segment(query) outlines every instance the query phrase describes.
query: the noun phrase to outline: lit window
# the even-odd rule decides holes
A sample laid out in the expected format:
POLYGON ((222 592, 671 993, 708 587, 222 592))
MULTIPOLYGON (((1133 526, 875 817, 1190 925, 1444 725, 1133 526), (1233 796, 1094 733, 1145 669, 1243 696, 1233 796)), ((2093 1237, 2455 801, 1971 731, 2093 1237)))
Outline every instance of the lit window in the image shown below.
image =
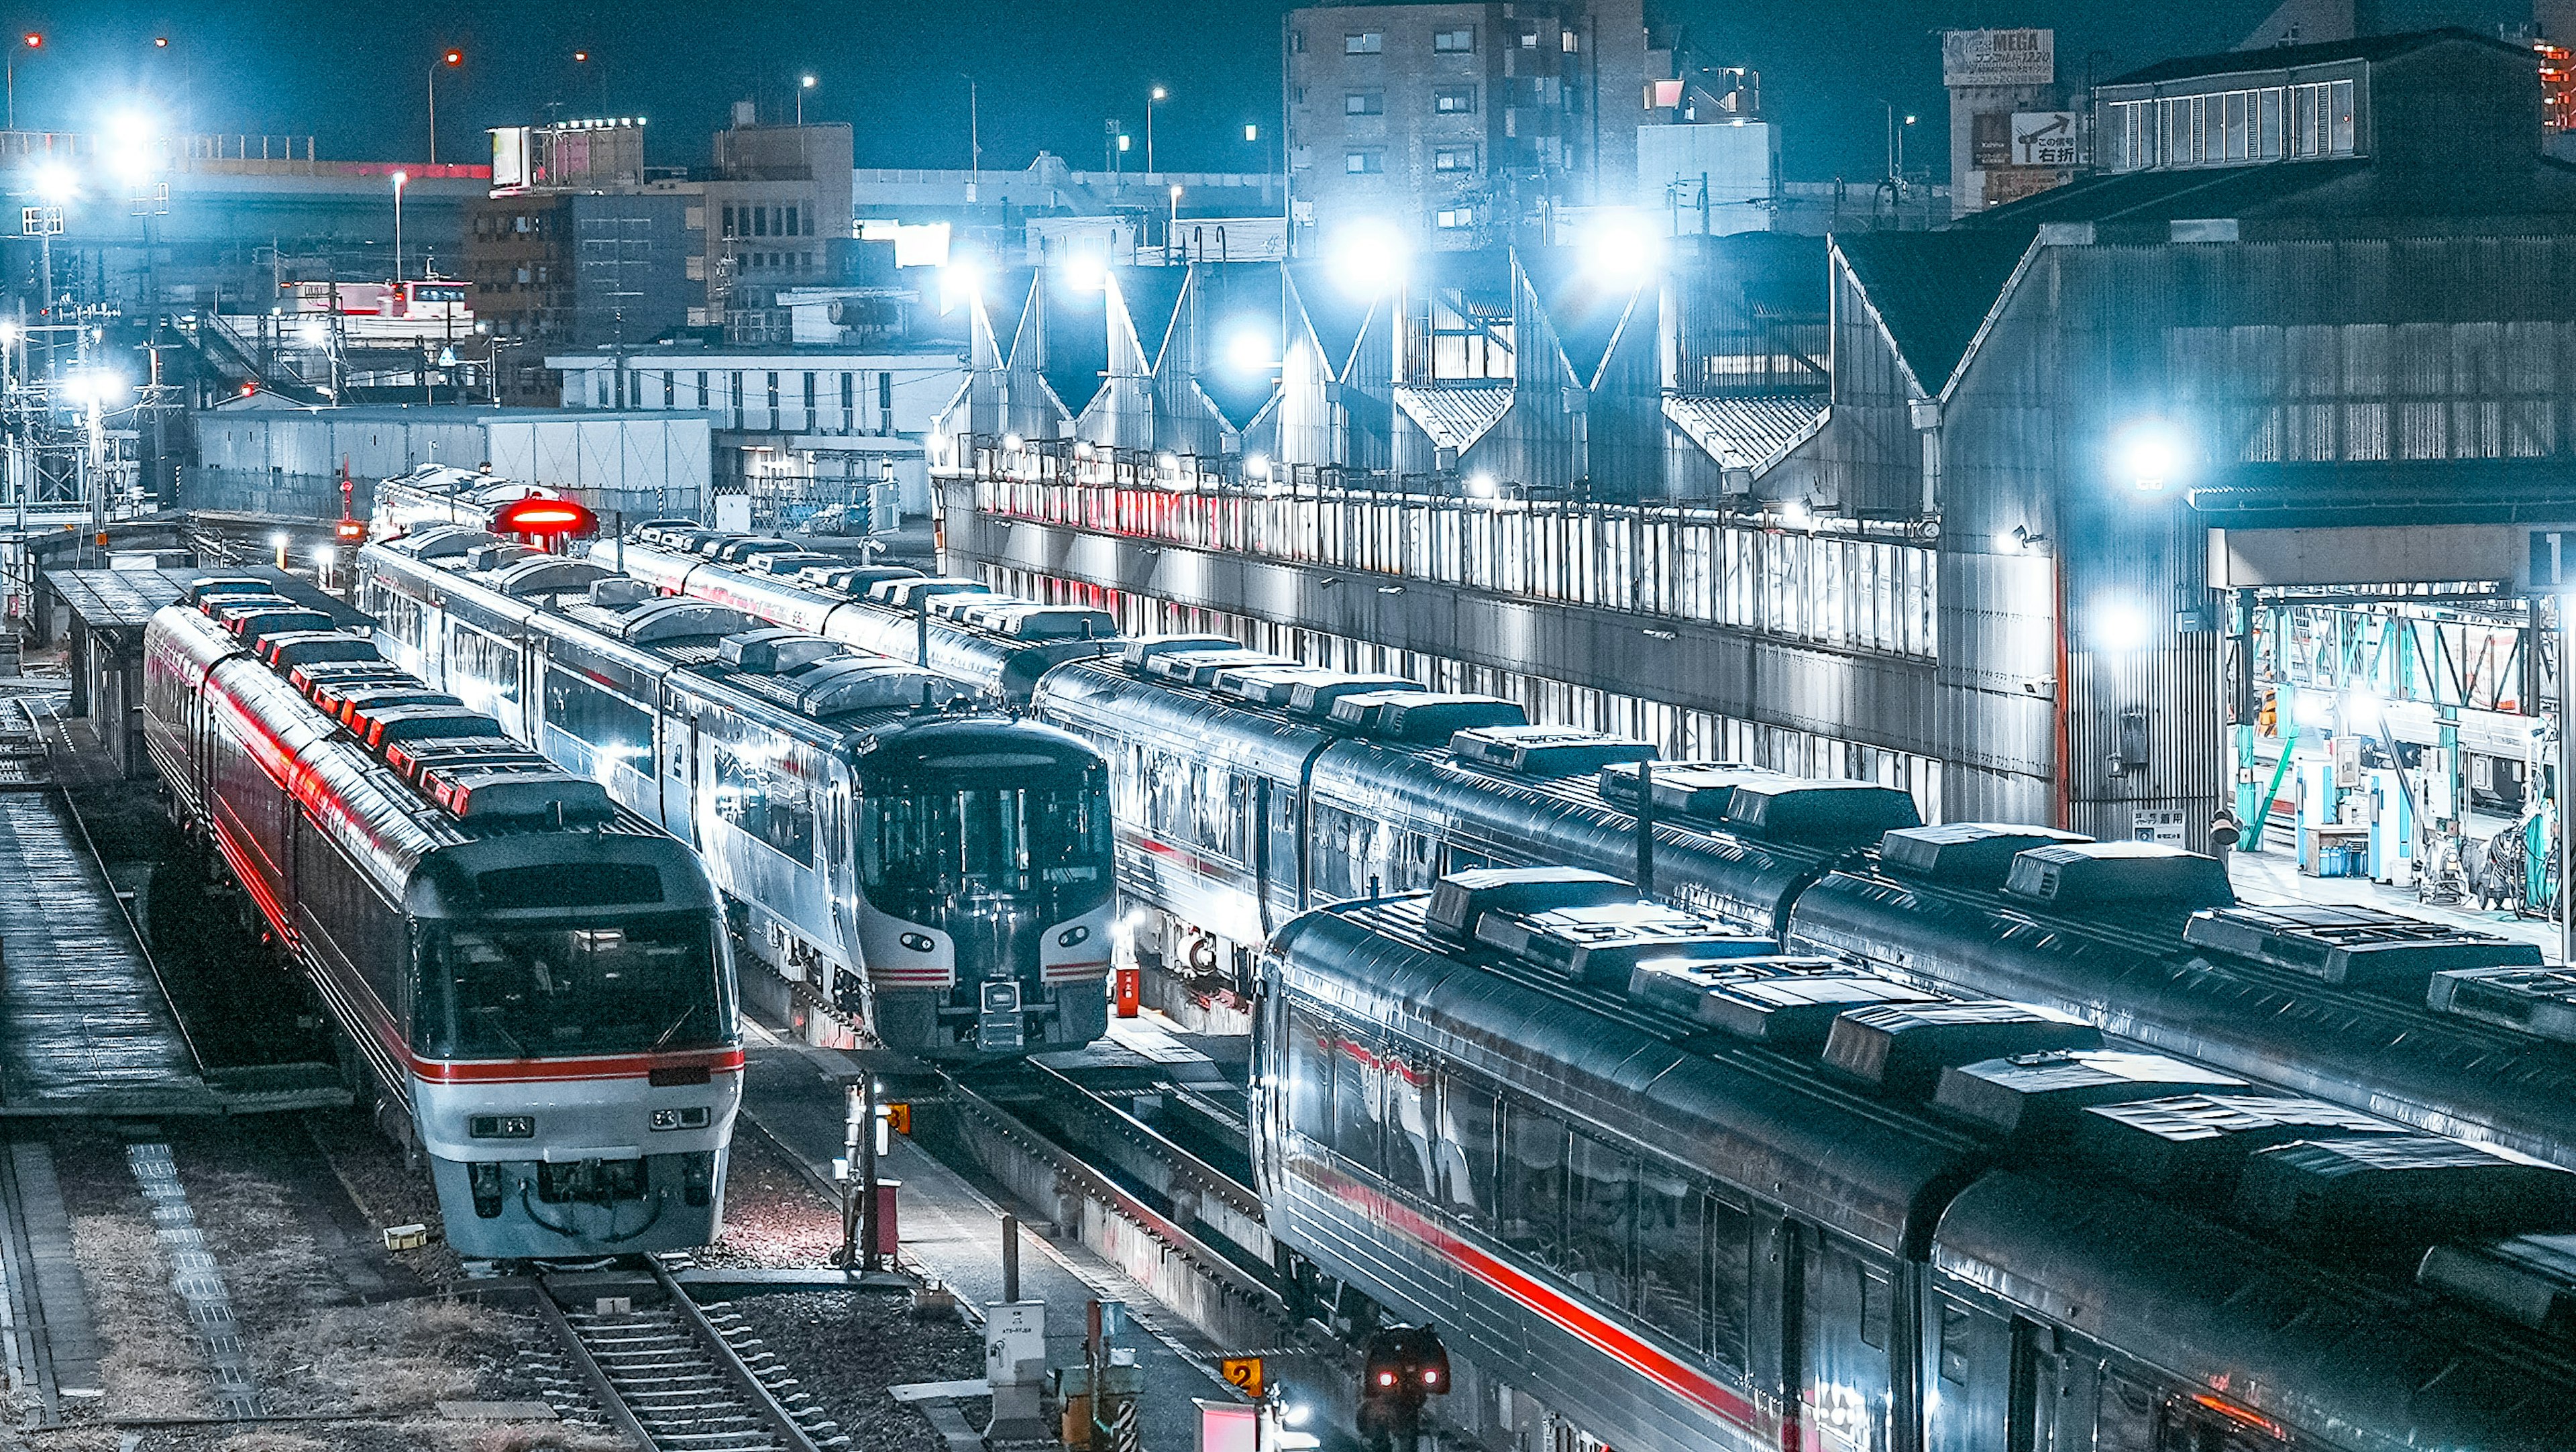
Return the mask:
POLYGON ((1434 153, 1434 171, 1442 173, 1468 172, 1475 169, 1475 152, 1470 148, 1437 149, 1434 153))
POLYGON ((1378 115, 1383 113, 1383 98, 1380 92, 1350 92, 1345 95, 1345 115, 1378 115))
POLYGON ((1571 30, 1562 30, 1561 35, 1561 48, 1564 53, 1570 54, 1577 53, 1579 49, 1579 43, 1577 33, 1571 30))
POLYGON ((1433 38, 1433 49, 1439 53, 1471 53, 1474 48, 1474 33, 1472 29, 1463 28, 1436 32, 1433 38))
POLYGON ((1445 88, 1436 91, 1434 97, 1434 111, 1439 114, 1470 114, 1476 110, 1476 94, 1473 87, 1461 88, 1445 88))
POLYGON ((1466 228, 1473 225, 1473 209, 1463 208, 1438 210, 1435 214, 1435 226, 1440 229, 1451 230, 1466 228))
POLYGON ((1521 37, 1520 42, 1522 49, 1537 49, 1539 38, 1537 32, 1526 32, 1521 37))
POLYGON ((1383 172, 1383 153, 1377 150, 1351 151, 1346 154, 1346 172, 1352 174, 1375 174, 1383 172))
POLYGON ((1364 32, 1360 33, 1345 33, 1345 53, 1355 55, 1373 55, 1383 53, 1384 37, 1382 32, 1364 32))

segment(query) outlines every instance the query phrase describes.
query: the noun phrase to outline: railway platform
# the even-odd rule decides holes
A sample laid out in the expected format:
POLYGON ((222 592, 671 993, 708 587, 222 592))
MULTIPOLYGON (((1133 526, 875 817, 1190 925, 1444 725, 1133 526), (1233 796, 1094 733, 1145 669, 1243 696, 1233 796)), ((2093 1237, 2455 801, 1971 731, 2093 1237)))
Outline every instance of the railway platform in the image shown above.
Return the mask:
MULTIPOLYGON (((1147 1452, 1186 1452, 1198 1443, 1198 1415, 1192 1399, 1229 1396, 1217 1363, 1253 1347, 1220 1345, 1122 1269, 1047 1223, 1029 1218, 1045 1213, 1037 1207, 1018 1207, 1025 1223, 1020 1258, 1020 1296, 1045 1302, 1049 1365, 1081 1365, 1088 1303, 1096 1298, 1122 1302, 1127 1326, 1118 1344, 1134 1349, 1145 1387, 1138 1409, 1140 1438, 1147 1452)), ((1000 1253, 1004 1190, 988 1191, 900 1134, 879 1163, 880 1176, 899 1181, 900 1257, 918 1271, 953 1288, 961 1300, 979 1308, 1002 1296, 1000 1253)), ((785 1029, 747 1023, 750 1047, 744 1106, 757 1127, 816 1177, 828 1180, 844 1143, 844 1098, 838 1086, 852 1074, 859 1058, 800 1043, 785 1029)), ((1190 1056, 1167 1035, 1120 1026, 1120 1039, 1091 1055, 1133 1064, 1174 1063, 1190 1056)))

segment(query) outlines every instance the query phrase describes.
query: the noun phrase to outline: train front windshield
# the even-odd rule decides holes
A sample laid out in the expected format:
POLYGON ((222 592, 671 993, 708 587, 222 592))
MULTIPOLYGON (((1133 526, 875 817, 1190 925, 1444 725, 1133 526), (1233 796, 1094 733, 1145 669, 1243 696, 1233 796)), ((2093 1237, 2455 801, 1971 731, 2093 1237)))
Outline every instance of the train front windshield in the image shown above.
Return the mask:
POLYGON ((1113 850, 1104 771, 1094 768, 1054 785, 966 786, 867 796, 860 833, 866 893, 879 910, 911 921, 935 922, 951 910, 1010 900, 1052 922, 1088 911, 1108 896, 1113 850))
POLYGON ((530 1059, 710 1048, 732 1042, 734 1010, 722 982, 714 919, 704 912, 641 915, 608 924, 445 920, 425 929, 419 946, 423 1000, 418 1019, 421 1051, 434 1058, 530 1059))

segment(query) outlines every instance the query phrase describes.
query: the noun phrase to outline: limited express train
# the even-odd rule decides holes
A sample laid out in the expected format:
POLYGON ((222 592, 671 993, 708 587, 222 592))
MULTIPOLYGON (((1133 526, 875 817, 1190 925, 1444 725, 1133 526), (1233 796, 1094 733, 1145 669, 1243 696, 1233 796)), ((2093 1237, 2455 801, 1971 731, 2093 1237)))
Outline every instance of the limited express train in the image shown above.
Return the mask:
POLYGON ((754 948, 779 972, 774 1005, 822 1040, 863 1030, 885 1045, 931 1059, 980 1059, 1085 1044, 1105 1030, 1113 878, 1106 770, 1097 752, 1070 734, 979 704, 960 682, 695 599, 665 599, 591 561, 536 553, 476 531, 448 528, 365 549, 359 560, 359 592, 396 658, 435 685, 492 710, 506 730, 698 848, 754 948))
POLYGON ((1793 957, 1713 916, 1652 903, 1600 873, 1527 869, 1457 873, 1423 894, 1319 908, 1284 926, 1269 957, 1256 1048, 1255 1163, 1269 1231, 1312 1275, 1357 1291, 1392 1316, 1437 1326, 1454 1360, 1445 1418, 1500 1443, 1627 1452, 2286 1452, 2532 1452, 2576 1446, 2574 1173, 2316 1100, 2268 1091, 2208 1065, 2114 1048, 2075 1017, 2002 1001, 1948 999, 1837 960, 1793 957))
POLYGON ((542 486, 500 478, 488 472, 432 463, 375 484, 368 537, 384 541, 430 527, 459 525, 490 529, 499 511, 522 499, 560 499, 560 493, 542 486))
MULTIPOLYGON (((1653 746, 1568 728, 1527 725, 1516 703, 1423 690, 1416 682, 1312 669, 1213 636, 1125 640, 1119 654, 987 668, 984 685, 1033 676, 1032 709, 1093 742, 1110 763, 1131 935, 1229 1003, 1240 1001, 1254 946, 1295 913, 1335 901, 1427 887, 1443 872, 1489 865, 1566 864, 1650 879, 1656 893, 1805 947, 1852 955, 1923 986, 2041 1003, 2154 1047, 2432 1130, 2490 1141, 2576 1168, 2576 984, 2541 966, 2531 945, 2361 907, 2243 907, 2214 860, 2148 844, 2094 842, 2039 827, 1962 823, 1925 828, 1906 793, 1871 783, 1801 779, 1727 763, 1656 762, 1653 746)), ((735 537, 662 534, 661 556, 697 540, 684 570, 657 562, 651 582, 702 597, 727 590, 752 609, 838 609, 827 573, 767 573, 735 537)), ((952 628, 994 662, 1012 662, 1013 642, 961 619, 952 628)))
POLYGON ((295 955, 343 1033, 343 1049, 430 1164, 449 1242, 468 1258, 565 1257, 692 1247, 715 1238, 743 1069, 732 967, 718 902, 693 853, 586 782, 501 739, 497 723, 395 671, 368 640, 248 579, 217 579, 152 618, 145 638, 144 739, 183 823, 210 843, 276 940, 295 955))

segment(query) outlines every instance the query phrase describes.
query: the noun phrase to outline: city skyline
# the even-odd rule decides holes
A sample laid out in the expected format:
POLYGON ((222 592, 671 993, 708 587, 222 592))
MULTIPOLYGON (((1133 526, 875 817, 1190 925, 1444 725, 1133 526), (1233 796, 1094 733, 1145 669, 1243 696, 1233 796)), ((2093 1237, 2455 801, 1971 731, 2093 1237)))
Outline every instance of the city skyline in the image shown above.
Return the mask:
MULTIPOLYGON (((1102 164, 1103 120, 1114 117, 1139 138, 1124 164, 1140 167, 1146 94, 1158 83, 1170 91, 1155 107, 1159 166, 1170 171, 1249 171, 1276 164, 1280 3, 1190 7, 1163 0, 1031 7, 967 0, 939 8, 766 2, 728 11, 714 28, 703 10, 664 3, 556 6, 533 17, 491 2, 422 10, 291 1, 258 7, 87 5, 28 16, 22 25, 45 43, 16 67, 17 124, 27 129, 92 130, 117 109, 141 106, 167 115, 172 130, 313 135, 326 156, 413 161, 427 156, 427 74, 450 46, 465 60, 438 75, 441 160, 483 161, 486 127, 607 114, 650 118, 653 165, 698 166, 734 100, 756 99, 764 119, 792 118, 803 76, 807 120, 851 123, 860 166, 963 167, 968 155, 967 73, 977 80, 984 165, 1020 169, 1041 149, 1083 168, 1102 164), (313 38, 364 30, 369 43, 317 44, 313 38)), ((2055 27, 2063 82, 2080 82, 2089 56, 2099 77, 2165 57, 2232 47, 2269 12, 2263 0, 2140 17, 2102 3, 1842 5, 1825 10, 1767 0, 1723 8, 1703 1, 1655 8, 1653 14, 1684 25, 1701 56, 1762 71, 1767 114, 1783 127, 1784 167, 1792 178, 1873 177, 1882 168, 1888 111, 1932 117, 1942 107, 1937 30, 1984 25, 2055 27)), ((1912 164, 1938 163, 1939 148, 1923 146, 1912 164)))

